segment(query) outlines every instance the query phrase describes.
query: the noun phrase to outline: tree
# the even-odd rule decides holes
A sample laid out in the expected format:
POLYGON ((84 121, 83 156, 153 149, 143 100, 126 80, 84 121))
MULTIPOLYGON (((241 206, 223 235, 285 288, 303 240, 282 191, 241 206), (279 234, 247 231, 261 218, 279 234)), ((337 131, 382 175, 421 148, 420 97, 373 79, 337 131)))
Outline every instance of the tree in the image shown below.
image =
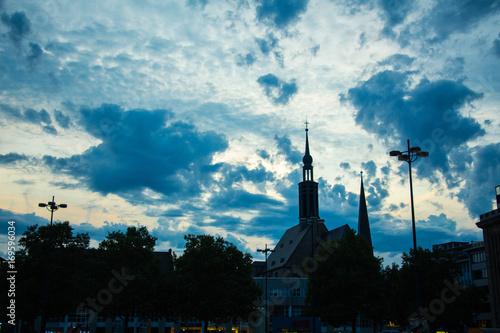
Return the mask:
MULTIPOLYGON (((70 224, 66 222, 55 222, 51 225, 40 226, 34 225, 29 226, 18 242, 20 247, 16 254, 16 303, 23 305, 16 308, 17 318, 24 321, 33 322, 36 316, 40 314, 44 300, 45 287, 45 274, 47 273, 49 278, 47 288, 47 295, 51 296, 46 298, 46 316, 65 315, 77 299, 77 290, 75 261, 77 257, 77 252, 88 247, 90 240, 88 233, 79 233, 75 235, 70 224), (50 250, 50 259, 48 255, 50 250)), ((1 296, 1 305, 5 304, 5 295, 1 296)), ((2 274, 1 283, 6 281, 2 274)), ((1 272, 5 274, 6 269, 1 272)))
POLYGON ((216 237, 208 235, 185 235, 186 248, 183 254, 175 262, 175 268, 177 291, 177 307, 181 318, 186 319, 196 318, 205 323, 205 330, 207 330, 209 321, 220 323, 240 320, 237 318, 246 318, 254 310, 253 301, 261 295, 261 291, 252 278, 252 258, 250 254, 239 251, 236 246, 226 241, 221 237, 216 237))
MULTIPOLYGON (((108 287, 113 278, 116 284, 113 292, 107 293, 112 297, 103 304, 97 304, 97 311, 102 315, 112 317, 120 316, 124 318, 125 327, 128 327, 129 315, 136 315, 146 317, 155 314, 157 307, 157 293, 160 283, 161 271, 160 264, 153 252, 157 238, 149 234, 147 227, 128 227, 125 233, 121 231, 110 232, 99 245, 98 250, 100 261, 110 270, 102 270, 105 274, 100 279, 103 283, 100 288, 108 287), (116 281, 118 275, 123 277, 121 284, 116 281)), ((98 289, 94 294, 99 293, 98 289)))
MULTIPOLYGON (((382 280, 381 269, 381 259, 374 257, 372 253, 372 248, 364 238, 355 234, 354 231, 348 231, 345 238, 335 243, 331 243, 330 254, 326 259, 318 263, 317 269, 312 276, 314 280, 316 311, 323 320, 333 325, 341 325, 351 322, 354 333, 356 332, 356 319, 360 313, 372 319, 379 314, 377 309, 380 309, 382 280)), ((308 288, 307 301, 310 305, 312 298, 311 281, 308 288)))
MULTIPOLYGON (((467 288, 461 287, 456 289, 458 295, 445 303, 442 299, 442 290, 448 290, 455 282, 461 273, 457 264, 449 253, 440 249, 432 250, 418 248, 418 261, 421 303, 420 307, 430 314, 426 316, 429 327, 434 331, 440 328, 451 329, 462 331, 465 324, 469 326, 476 325, 474 314, 481 312, 486 294, 483 289, 473 286, 467 288), (437 308, 432 312, 431 303, 437 308)), ((414 261, 415 252, 411 250, 409 254, 403 253, 400 274, 400 285, 399 298, 407 301, 397 305, 403 310, 399 312, 399 320, 402 325, 416 310, 416 295, 414 261)))

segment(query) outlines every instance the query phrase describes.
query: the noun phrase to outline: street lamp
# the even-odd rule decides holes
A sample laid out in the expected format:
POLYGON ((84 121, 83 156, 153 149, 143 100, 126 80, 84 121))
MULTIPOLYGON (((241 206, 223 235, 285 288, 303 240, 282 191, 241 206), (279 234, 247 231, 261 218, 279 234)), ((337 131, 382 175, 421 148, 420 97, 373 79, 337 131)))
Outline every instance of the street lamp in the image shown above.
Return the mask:
POLYGON ((257 249, 258 252, 261 252, 265 254, 265 264, 266 268, 265 273, 265 327, 265 333, 269 332, 268 331, 268 297, 267 278, 267 272, 268 274, 267 266, 268 268, 267 263, 268 254, 269 252, 273 252, 275 251, 267 247, 267 243, 264 249, 257 249))
POLYGON ((48 293, 49 274, 50 262, 52 243, 52 233, 53 215, 54 211, 56 211, 60 208, 67 208, 67 204, 56 204, 54 200, 54 195, 51 202, 45 203, 39 203, 38 206, 42 208, 45 208, 51 212, 51 215, 49 231, 49 240, 46 261, 45 273, 44 282, 43 301, 42 306, 42 314, 41 333, 45 333, 46 327, 46 313, 48 293))
POLYGON ((412 173, 411 164, 416 161, 420 157, 429 157, 429 152, 425 151, 421 151, 421 147, 410 147, 410 141, 408 138, 407 143, 408 150, 403 152, 399 151, 392 151, 388 154, 393 157, 397 156, 399 161, 404 161, 408 163, 409 167, 410 196, 411 202, 412 225, 413 239, 414 257, 415 275, 416 287, 416 291, 417 313, 420 313, 421 304, 420 293, 419 273, 418 266, 418 254, 416 236, 415 222, 414 205, 413 195, 412 180, 412 173))

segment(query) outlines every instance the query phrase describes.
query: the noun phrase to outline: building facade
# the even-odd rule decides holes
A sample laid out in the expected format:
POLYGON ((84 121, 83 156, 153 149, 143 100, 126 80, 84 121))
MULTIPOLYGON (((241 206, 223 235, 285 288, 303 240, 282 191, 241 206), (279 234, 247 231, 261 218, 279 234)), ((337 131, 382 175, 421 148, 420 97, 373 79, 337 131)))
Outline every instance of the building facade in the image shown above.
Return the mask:
MULTIPOLYGON (((302 180, 298 185, 299 198, 299 223, 285 231, 265 262, 259 261, 254 262, 255 281, 260 285, 263 291, 262 298, 264 304, 263 315, 268 317, 263 326, 253 327, 252 331, 256 333, 309 332, 323 332, 334 328, 322 327, 320 319, 314 316, 314 309, 312 317, 304 317, 306 305, 306 296, 308 284, 308 277, 313 274, 318 262, 328 255, 326 251, 329 242, 342 240, 351 228, 346 224, 329 231, 320 217, 318 197, 318 183, 314 181, 313 164, 313 159, 310 153, 308 131, 306 127, 305 152, 303 157, 302 180), (268 326, 266 331, 266 321, 268 326)), ((359 210, 358 233, 367 239, 372 245, 362 177, 361 178, 360 201, 359 210)), ((372 322, 360 316, 360 321, 357 325, 361 332, 373 332, 372 322)))
POLYGON ((485 257, 487 277, 489 288, 489 297, 492 314, 492 321, 493 327, 500 327, 500 185, 496 186, 496 190, 497 209, 491 211, 484 214, 480 215, 480 221, 475 224, 483 230, 483 235, 485 251, 485 257))
MULTIPOLYGON (((458 284, 467 287, 475 286, 481 289, 487 295, 489 291, 488 286, 488 271, 486 261, 486 251, 483 241, 474 241, 470 242, 450 242, 442 244, 433 245, 433 252, 437 249, 443 250, 447 252, 452 256, 452 260, 458 264, 460 272, 458 279, 458 284)), ((483 305, 480 313, 476 314, 477 325, 480 327, 492 327, 493 323, 493 319, 489 298, 483 305)))

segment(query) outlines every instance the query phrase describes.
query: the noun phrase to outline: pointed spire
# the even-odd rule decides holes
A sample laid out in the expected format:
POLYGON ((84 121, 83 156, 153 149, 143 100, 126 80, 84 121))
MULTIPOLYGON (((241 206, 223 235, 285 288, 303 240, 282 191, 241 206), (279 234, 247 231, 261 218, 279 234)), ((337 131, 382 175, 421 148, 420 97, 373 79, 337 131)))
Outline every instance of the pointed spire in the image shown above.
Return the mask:
POLYGON ((303 162, 304 166, 311 166, 313 161, 313 159, 311 155, 310 154, 309 148, 308 133, 308 126, 307 128, 308 123, 306 120, 306 130, 305 128, 306 134, 306 139, 305 154, 303 158, 303 162))
POLYGON ((368 215, 365 196, 364 192, 363 177, 363 172, 361 172, 361 178, 360 199, 359 204, 358 227, 358 234, 364 237, 369 242, 370 246, 373 246, 372 243, 368 215))
POLYGON ((306 139, 305 154, 302 160, 303 162, 303 180, 299 184, 299 218, 303 219, 304 218, 319 217, 318 212, 319 207, 318 204, 318 183, 314 182, 313 172, 313 168, 312 164, 313 160, 309 150, 308 131, 308 123, 306 120, 306 139))

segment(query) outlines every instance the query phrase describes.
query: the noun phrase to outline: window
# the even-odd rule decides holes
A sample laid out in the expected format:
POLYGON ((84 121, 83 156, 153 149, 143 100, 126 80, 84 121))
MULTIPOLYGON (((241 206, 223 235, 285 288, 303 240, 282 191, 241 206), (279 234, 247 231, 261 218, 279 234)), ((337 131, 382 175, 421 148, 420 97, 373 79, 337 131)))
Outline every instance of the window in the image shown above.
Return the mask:
POLYGON ((280 261, 280 263, 283 263, 285 261, 284 258, 281 258, 280 261))
POLYGON ((303 307, 293 306, 292 307, 292 315, 293 317, 297 317, 302 316, 303 311, 303 307))
POLYGON ((290 293, 289 294, 289 289, 287 288, 280 288, 280 296, 283 297, 289 297, 290 293))
POLYGON ((272 297, 277 297, 279 294, 279 289, 277 288, 269 288, 269 296, 272 297))
POLYGON ((301 289, 299 288, 292 288, 292 297, 301 297, 302 295, 301 289))
POLYGON ((484 262, 486 261, 486 257, 485 252, 480 252, 482 253, 477 253, 473 254, 472 259, 473 259, 473 263, 477 263, 484 262))

